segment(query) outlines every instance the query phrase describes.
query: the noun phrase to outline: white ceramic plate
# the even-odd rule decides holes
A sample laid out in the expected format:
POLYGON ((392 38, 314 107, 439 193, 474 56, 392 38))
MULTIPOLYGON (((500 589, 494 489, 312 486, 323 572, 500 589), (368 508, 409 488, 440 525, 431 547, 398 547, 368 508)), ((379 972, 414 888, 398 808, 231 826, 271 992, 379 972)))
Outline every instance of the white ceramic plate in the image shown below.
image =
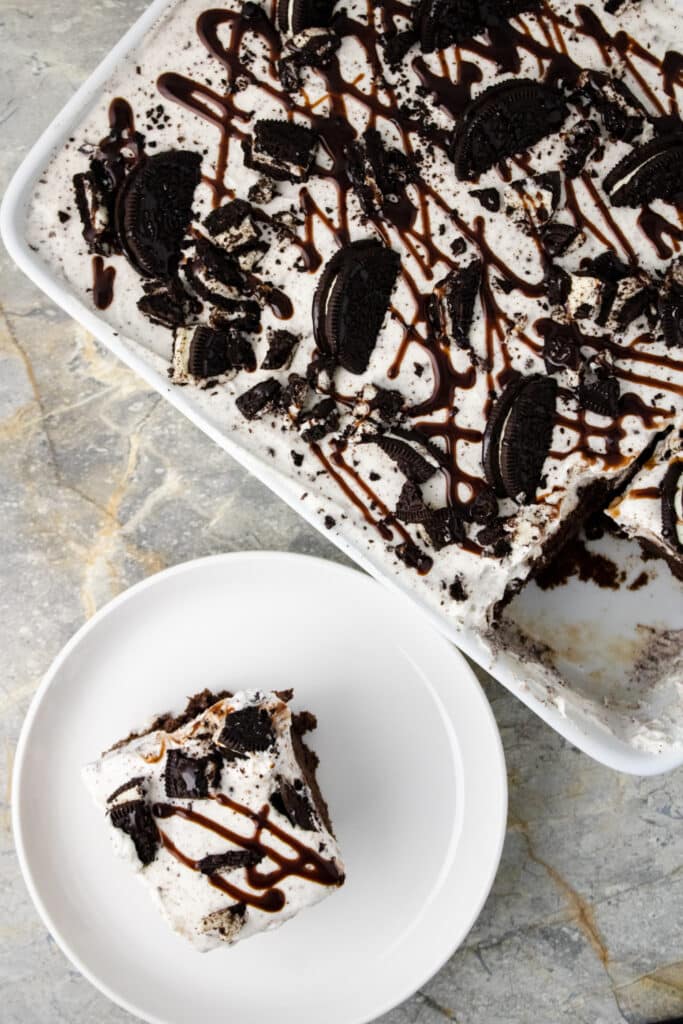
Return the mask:
POLYGON ((228 1020, 246 1024, 359 1024, 373 1019, 417 989, 447 960, 471 928, 491 887, 499 861, 505 829, 507 797, 504 757, 495 721, 477 681, 461 655, 436 633, 414 605, 359 573, 322 560, 281 553, 239 553, 192 561, 145 580, 106 606, 71 639, 48 672, 29 711, 18 746, 13 791, 14 830, 21 867, 34 902, 57 942, 80 970, 108 996, 143 1019, 168 1024, 223 1024, 228 1020), (159 711, 181 707, 186 696, 200 688, 295 687, 295 707, 313 709, 320 721, 312 742, 321 759, 321 780, 348 869, 345 888, 275 932, 250 939, 237 947, 202 955, 168 931, 138 880, 111 852, 105 824, 80 781, 80 766, 159 711))

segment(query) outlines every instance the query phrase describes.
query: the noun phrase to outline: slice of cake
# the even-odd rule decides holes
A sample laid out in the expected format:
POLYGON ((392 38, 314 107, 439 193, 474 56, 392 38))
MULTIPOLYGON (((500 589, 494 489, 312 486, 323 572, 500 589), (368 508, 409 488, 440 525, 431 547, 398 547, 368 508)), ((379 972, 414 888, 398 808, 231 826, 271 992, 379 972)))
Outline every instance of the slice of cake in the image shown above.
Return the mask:
POLYGON ((214 694, 206 690, 191 698, 181 716, 162 715, 144 732, 131 734, 84 769, 84 779, 98 805, 104 810, 116 854, 128 860, 152 892, 171 927, 203 952, 278 926, 304 908, 320 901, 344 883, 344 869, 325 802, 316 781, 317 755, 304 743, 303 735, 317 725, 310 712, 292 713, 288 704, 293 693, 252 691, 214 694))
POLYGON ((628 536, 639 540, 645 549, 664 558, 675 576, 683 580, 683 429, 671 433, 659 444, 653 455, 634 478, 625 493, 613 502, 607 510, 607 514, 628 536))

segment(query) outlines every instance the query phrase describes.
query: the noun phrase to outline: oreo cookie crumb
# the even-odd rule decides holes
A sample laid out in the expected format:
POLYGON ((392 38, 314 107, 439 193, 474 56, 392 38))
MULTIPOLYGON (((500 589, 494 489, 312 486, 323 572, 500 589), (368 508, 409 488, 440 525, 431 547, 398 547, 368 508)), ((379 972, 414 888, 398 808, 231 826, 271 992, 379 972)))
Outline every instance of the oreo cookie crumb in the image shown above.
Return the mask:
POLYGON ((155 859, 160 840, 157 828, 149 806, 142 800, 136 800, 118 804, 110 809, 110 819, 113 826, 128 835, 133 842, 139 860, 145 866, 149 864, 155 859))
POLYGON ((236 406, 242 415, 249 420, 254 419, 265 411, 274 408, 281 394, 281 386, 275 378, 269 378, 253 386, 236 399, 236 406))
POLYGON ((232 712, 226 717, 225 724, 217 741, 220 746, 241 754, 267 750, 274 744, 275 740, 270 716, 266 709, 253 706, 248 707, 232 712))
POLYGON ((209 875, 219 871, 256 866, 263 860, 264 854, 256 850, 246 849, 248 850, 231 850, 221 854, 208 855, 197 862, 197 868, 203 874, 209 875))
POLYGON ((164 773, 166 797, 184 799, 207 798, 209 790, 209 783, 216 785, 218 767, 216 762, 207 757, 195 758, 188 755, 179 749, 170 749, 167 754, 164 773))

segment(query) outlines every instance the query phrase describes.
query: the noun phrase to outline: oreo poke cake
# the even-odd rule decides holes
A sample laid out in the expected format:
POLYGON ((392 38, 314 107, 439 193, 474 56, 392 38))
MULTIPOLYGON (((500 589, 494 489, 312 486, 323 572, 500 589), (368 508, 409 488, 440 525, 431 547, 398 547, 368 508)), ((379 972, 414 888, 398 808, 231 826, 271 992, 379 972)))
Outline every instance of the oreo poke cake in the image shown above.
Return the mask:
POLYGON ((676 469, 664 472, 664 503, 629 500, 629 488, 668 456, 667 440, 683 427, 683 131, 678 104, 683 83, 683 14, 674 0, 551 0, 339 0, 230 1, 177 0, 160 19, 37 185, 30 212, 30 241, 90 304, 151 363, 168 369, 170 387, 187 389, 209 420, 300 486, 303 503, 383 570, 456 622, 487 633, 508 600, 572 538, 589 515, 608 506, 630 535, 646 535, 659 515, 664 553, 680 561, 681 477, 676 469))
POLYGON ((84 769, 85 783, 106 816, 116 854, 128 861, 149 888, 171 928, 203 952, 278 926, 306 907, 314 905, 344 884, 344 870, 327 807, 316 780, 317 756, 307 745, 304 736, 317 725, 311 712, 290 712, 291 691, 277 693, 254 691, 212 693, 205 690, 191 698, 181 715, 163 714, 141 733, 133 733, 84 769))

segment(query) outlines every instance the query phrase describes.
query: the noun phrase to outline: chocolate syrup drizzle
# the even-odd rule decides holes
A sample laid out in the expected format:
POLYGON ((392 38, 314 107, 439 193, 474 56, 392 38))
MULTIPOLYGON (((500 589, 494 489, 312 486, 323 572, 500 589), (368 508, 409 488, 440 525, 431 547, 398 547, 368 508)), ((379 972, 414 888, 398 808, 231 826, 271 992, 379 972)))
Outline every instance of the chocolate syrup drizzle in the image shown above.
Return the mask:
POLYGON ((93 276, 93 286, 92 291, 94 304, 98 310, 106 310, 112 303, 114 296, 114 283, 116 272, 115 267, 105 267, 104 260, 102 256, 94 256, 92 260, 93 276))
MULTIPOLYGON (((323 260, 314 243, 316 223, 325 226, 340 247, 351 241, 349 225, 352 189, 343 149, 356 137, 348 118, 349 106, 365 110, 368 129, 386 123, 398 133, 401 149, 410 158, 419 142, 446 152, 450 133, 432 124, 418 109, 403 105, 383 72, 380 35, 388 37, 412 23, 413 5, 403 0, 387 0, 379 7, 367 0, 367 25, 343 11, 333 16, 332 28, 341 38, 352 37, 363 52, 373 77, 368 90, 366 74, 347 82, 336 54, 317 72, 325 85, 326 113, 302 91, 293 94, 281 88, 275 67, 283 45, 275 26, 275 3, 271 0, 269 15, 250 4, 247 12, 208 9, 197 18, 197 34, 209 54, 224 68, 228 88, 221 93, 202 82, 171 72, 159 76, 158 91, 214 126, 219 136, 214 173, 204 179, 217 206, 235 193, 225 182, 231 147, 250 135, 253 112, 241 109, 239 99, 243 84, 256 85, 264 96, 280 105, 284 116, 308 123, 318 134, 329 163, 316 165, 314 174, 333 183, 337 194, 337 210, 321 210, 304 184, 298 194, 304 225, 290 234, 305 271, 316 272, 323 260), (258 38, 267 51, 270 74, 256 78, 245 44, 258 38)), ((483 477, 466 472, 459 462, 458 446, 481 444, 483 432, 458 424, 459 395, 474 387, 482 368, 455 369, 448 346, 442 345, 429 325, 428 304, 433 283, 461 264, 432 229, 430 209, 439 209, 474 249, 482 264, 480 292, 486 347, 483 365, 488 387, 487 414, 494 398, 515 374, 505 339, 514 327, 516 341, 537 356, 542 352, 541 333, 522 331, 498 303, 492 281, 503 280, 506 292, 517 291, 530 299, 546 296, 548 262, 535 238, 545 273, 535 282, 523 278, 497 254, 487 240, 483 216, 468 224, 421 175, 418 162, 415 178, 404 197, 368 218, 368 229, 390 246, 397 236, 429 284, 426 293, 404 263, 399 274, 413 301, 413 316, 407 320, 393 307, 390 314, 399 324, 403 334, 387 376, 397 378, 410 345, 418 344, 430 358, 434 382, 431 397, 408 410, 417 430, 446 449, 441 465, 448 502, 458 507, 470 503, 484 487, 483 477)), ((482 63, 514 75, 519 71, 523 53, 536 59, 539 80, 572 88, 583 70, 568 54, 567 33, 592 39, 606 69, 619 62, 645 99, 651 117, 661 124, 680 124, 674 86, 683 86, 683 57, 672 49, 660 60, 622 30, 611 35, 593 9, 578 3, 575 22, 559 15, 543 0, 537 13, 512 19, 485 35, 453 47, 454 73, 445 53, 435 55, 440 70, 435 71, 420 52, 406 56, 432 102, 455 121, 462 115, 482 77, 482 63), (666 101, 659 98, 642 75, 643 64, 657 69, 666 101), (544 38, 531 30, 533 20, 544 38)), ((625 417, 638 417, 647 428, 661 428, 672 411, 651 406, 625 389, 629 382, 651 385, 680 399, 682 386, 647 375, 650 366, 682 373, 683 361, 649 354, 650 335, 642 335, 626 349, 609 339, 584 336, 581 344, 611 352, 622 388, 619 417, 607 427, 596 426, 582 409, 573 418, 558 415, 557 422, 575 438, 569 450, 610 468, 625 466, 631 457, 620 449, 626 437, 625 417)), ((585 172, 573 181, 566 178, 566 207, 578 227, 636 269, 637 255, 591 175, 585 172), (587 204, 597 212, 589 217, 587 204)), ((312 451, 334 481, 384 539, 408 535, 338 451, 330 457, 316 444, 312 451)), ((683 228, 645 205, 637 218, 641 229, 661 260, 681 251, 683 228)), ((529 156, 519 156, 498 167, 502 182, 511 180, 514 166, 529 175, 534 170, 529 156)), ((568 452, 551 452, 559 460, 568 452)))
MULTIPOLYGON (((260 854, 262 859, 267 858, 276 865, 271 871, 264 871, 257 864, 244 869, 251 892, 231 883, 218 870, 207 876, 209 883, 237 902, 251 906, 268 913, 276 913, 282 910, 286 902, 285 894, 277 886, 289 877, 296 877, 325 886, 339 886, 344 878, 334 861, 324 858, 317 852, 269 820, 269 805, 264 805, 258 813, 223 794, 219 793, 210 797, 217 803, 252 821, 255 829, 251 835, 244 836, 189 807, 156 802, 152 808, 155 818, 162 820, 175 816, 211 832, 242 849, 260 854), (265 832, 292 850, 293 856, 287 856, 268 843, 265 832)), ((200 862, 185 855, 163 830, 159 828, 161 842, 171 855, 190 870, 201 871, 200 862)))

